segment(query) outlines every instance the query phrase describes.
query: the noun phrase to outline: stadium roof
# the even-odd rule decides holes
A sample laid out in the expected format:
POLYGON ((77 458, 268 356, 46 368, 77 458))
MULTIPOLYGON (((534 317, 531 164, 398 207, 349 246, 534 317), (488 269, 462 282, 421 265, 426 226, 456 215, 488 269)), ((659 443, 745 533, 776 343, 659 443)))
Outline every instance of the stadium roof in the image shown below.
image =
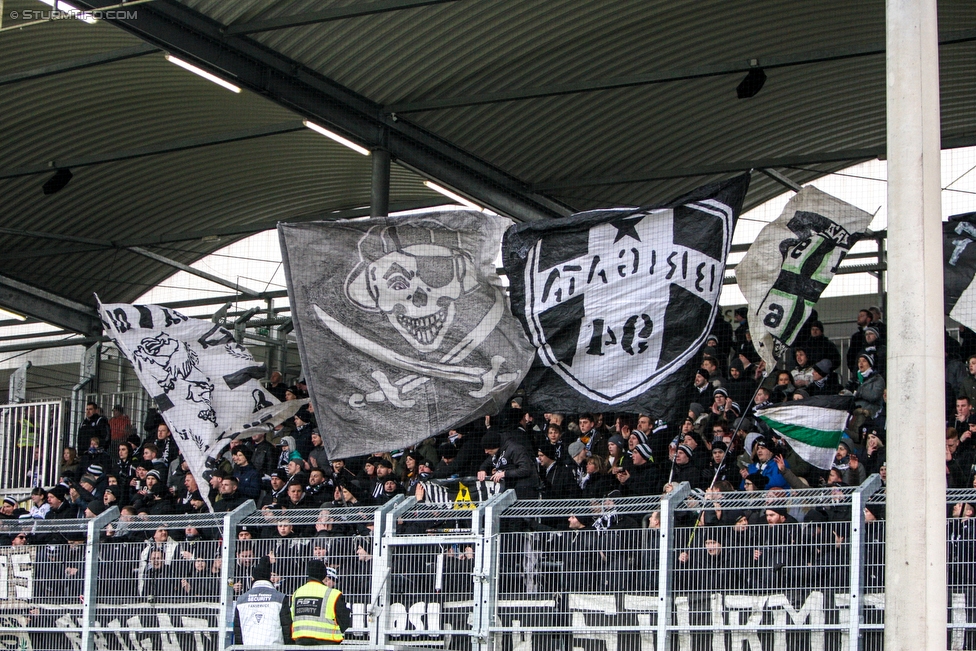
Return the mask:
MULTIPOLYGON (((428 178, 515 219, 547 219, 594 207, 654 204, 707 182, 756 167, 799 183, 885 153, 884 1, 811 3, 536 0, 287 0, 136 0, 120 8, 113 0, 75 0, 74 6, 107 9, 94 24, 71 18, 54 20, 38 0, 4 0, 0 30, 0 111, 5 129, 0 144, 0 305, 71 330, 96 334, 92 292, 106 301, 131 301, 176 271, 235 240, 288 221, 368 215, 373 161, 302 126, 306 118, 365 146, 391 152, 390 210, 441 204, 448 201, 422 184, 428 178), (189 61, 244 89, 235 94, 169 63, 165 53, 189 61), (736 87, 753 68, 762 68, 767 81, 755 98, 737 99, 736 87), (41 187, 62 168, 73 174, 64 188, 45 196, 41 187)), ((976 145, 976 16, 970 0, 940 1, 943 148, 976 145)), ((755 206, 784 190, 781 181, 756 173, 745 207, 755 206)))

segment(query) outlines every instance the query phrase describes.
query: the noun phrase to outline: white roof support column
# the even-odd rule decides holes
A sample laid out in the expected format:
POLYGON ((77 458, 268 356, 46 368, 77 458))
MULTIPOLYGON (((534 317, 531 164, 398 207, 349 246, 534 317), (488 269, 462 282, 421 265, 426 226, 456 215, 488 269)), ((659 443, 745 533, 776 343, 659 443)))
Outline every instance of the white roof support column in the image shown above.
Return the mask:
POLYGON ((887 64, 888 246, 888 394, 887 519, 885 649, 891 651, 946 648, 946 634, 945 498, 943 290, 940 185, 940 98, 936 0, 886 0, 887 64))

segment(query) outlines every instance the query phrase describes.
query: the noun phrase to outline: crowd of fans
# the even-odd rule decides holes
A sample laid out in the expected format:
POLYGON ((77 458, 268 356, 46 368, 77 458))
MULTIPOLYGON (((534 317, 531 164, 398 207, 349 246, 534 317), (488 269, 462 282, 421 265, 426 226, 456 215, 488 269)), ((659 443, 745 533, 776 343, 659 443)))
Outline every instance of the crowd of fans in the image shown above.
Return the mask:
MULTIPOLYGON (((845 360, 813 314, 781 368, 767 371, 752 345, 744 308, 735 311, 735 328, 719 316, 700 356, 700 367, 680 398, 678 422, 666 422, 649 414, 535 414, 520 407, 518 398, 503 412, 450 431, 405 450, 385 451, 358 458, 330 460, 325 450, 316 418, 311 403, 271 433, 258 432, 249 440, 232 442, 217 465, 200 478, 191 475, 170 431, 157 412, 150 410, 140 435, 119 405, 108 419, 91 403, 78 434, 78 448, 65 448, 57 486, 33 489, 29 508, 13 507, 36 518, 78 518, 115 504, 153 515, 206 512, 208 500, 216 511, 229 511, 249 499, 259 508, 316 508, 331 502, 367 505, 385 502, 399 494, 423 494, 425 481, 475 477, 516 491, 520 499, 599 498, 611 493, 627 496, 660 494, 679 481, 704 490, 719 483, 731 490, 791 489, 860 484, 868 474, 885 472, 885 327, 877 308, 860 310, 845 360), (850 423, 829 471, 813 467, 754 415, 757 410, 779 403, 835 394, 851 395, 853 406, 850 423), (837 373, 845 364, 851 379, 843 387, 837 373)), ((976 382, 976 336, 963 328, 961 345, 947 335, 947 480, 950 487, 973 487, 976 382)), ((276 371, 267 388, 283 401, 307 397, 305 383, 287 386, 276 371)))
MULTIPOLYGON (((359 458, 330 460, 325 449, 312 405, 303 406, 291 421, 242 441, 234 441, 204 477, 195 477, 189 470, 165 422, 151 410, 139 435, 119 405, 108 419, 91 403, 78 436, 79 448, 65 448, 57 486, 33 488, 28 505, 7 497, 0 509, 0 518, 53 520, 95 517, 111 505, 119 507, 123 517, 106 534, 111 541, 138 543, 109 564, 101 580, 129 579, 128 594, 170 599, 191 595, 214 595, 219 588, 216 532, 194 529, 142 531, 125 526, 139 516, 201 513, 230 511, 250 499, 266 517, 266 525, 240 531, 235 587, 238 593, 248 588, 250 562, 266 554, 279 560, 275 573, 283 582, 300 580, 300 565, 311 557, 341 559, 342 575, 365 586, 369 579, 370 521, 337 524, 329 514, 337 508, 378 505, 404 493, 424 499, 434 485, 457 481, 496 483, 515 490, 519 499, 588 499, 603 504, 619 496, 658 496, 684 481, 716 501, 680 517, 679 526, 724 526, 725 533, 699 536, 697 544, 677 559, 678 566, 756 567, 765 548, 774 559, 799 534, 770 528, 773 524, 802 523, 850 522, 849 507, 788 512, 780 498, 797 488, 857 486, 875 472, 885 479, 885 327, 877 308, 860 310, 845 360, 813 314, 781 368, 768 373, 752 345, 744 310, 736 310, 734 327, 719 317, 700 355, 700 368, 683 393, 677 422, 667 423, 651 414, 535 414, 520 407, 518 398, 503 412, 450 431, 405 450, 379 452, 359 458), (774 404, 833 394, 851 395, 853 407, 849 425, 829 471, 811 466, 755 416, 755 411, 774 404), (756 492, 753 508, 720 508, 720 496, 738 491, 756 492), (313 524, 291 521, 288 511, 318 508, 321 517, 313 524), (842 385, 837 371, 844 364, 851 380, 842 385), (738 551, 721 555, 730 546, 738 551)), ((963 329, 960 343, 946 335, 947 420, 946 467, 948 487, 974 487, 976 416, 976 335, 963 329)), ((643 527, 639 519, 608 515, 606 511, 539 520, 534 527, 572 536, 582 532, 643 527)), ((288 386, 276 371, 267 389, 284 401, 307 396, 304 383, 288 386)), ((0 531, 0 544, 34 543, 29 527, 8 527, 0 531)), ((71 552, 71 545, 49 564, 59 576, 71 552)), ((462 566, 471 560, 470 549, 452 551, 451 562, 462 566)), ((653 538, 632 544, 635 554, 653 554, 653 538)), ((844 567, 829 544, 821 566, 844 567)), ((726 572, 722 581, 753 581, 748 573, 726 572)), ((964 504, 956 518, 972 518, 972 507, 964 504)), ((883 508, 872 508, 867 519, 884 519, 883 508)), ((642 524, 655 527, 655 514, 642 524)), ((976 540, 967 524, 965 537, 976 540)))

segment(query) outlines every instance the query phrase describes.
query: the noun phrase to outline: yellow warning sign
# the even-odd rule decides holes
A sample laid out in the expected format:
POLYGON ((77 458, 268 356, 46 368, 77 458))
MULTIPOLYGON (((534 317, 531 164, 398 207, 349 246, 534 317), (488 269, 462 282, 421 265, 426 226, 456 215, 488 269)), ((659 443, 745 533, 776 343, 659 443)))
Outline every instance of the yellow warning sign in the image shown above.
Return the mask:
POLYGON ((473 510, 477 508, 476 504, 472 501, 469 489, 464 484, 459 482, 459 487, 457 495, 454 500, 454 510, 473 510))

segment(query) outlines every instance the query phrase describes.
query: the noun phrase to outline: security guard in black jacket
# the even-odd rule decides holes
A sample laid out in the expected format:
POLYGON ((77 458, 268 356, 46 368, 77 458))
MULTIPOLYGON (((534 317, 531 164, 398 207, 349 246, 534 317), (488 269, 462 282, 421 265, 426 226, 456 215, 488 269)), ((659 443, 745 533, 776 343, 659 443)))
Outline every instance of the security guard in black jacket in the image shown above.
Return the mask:
POLYGON ((308 562, 308 581, 296 590, 292 597, 291 607, 292 613, 292 635, 295 645, 317 645, 340 644, 344 638, 344 633, 351 625, 351 616, 342 594, 335 586, 338 579, 337 571, 333 567, 328 567, 320 560, 314 559, 308 562))

